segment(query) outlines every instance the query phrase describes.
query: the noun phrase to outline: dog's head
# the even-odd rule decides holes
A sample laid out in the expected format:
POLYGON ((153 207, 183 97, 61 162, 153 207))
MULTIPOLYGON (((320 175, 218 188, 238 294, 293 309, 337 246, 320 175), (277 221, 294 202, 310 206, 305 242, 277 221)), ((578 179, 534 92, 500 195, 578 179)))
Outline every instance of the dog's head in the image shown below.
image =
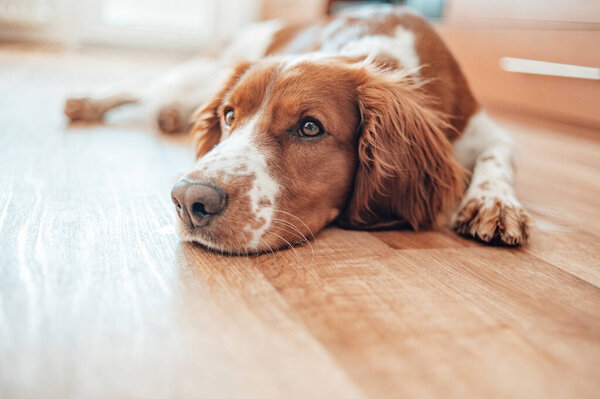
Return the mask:
POLYGON ((210 248, 231 253, 261 252, 299 242, 314 234, 333 221, 344 227, 367 229, 406 223, 417 229, 431 227, 445 207, 454 203, 462 189, 462 170, 453 159, 451 146, 446 137, 447 123, 427 105, 426 98, 411 77, 376 62, 337 57, 316 58, 274 58, 238 65, 219 93, 196 113, 193 131, 198 159, 193 169, 182 177, 173 189, 172 196, 179 215, 180 233, 183 239, 200 243, 210 248))

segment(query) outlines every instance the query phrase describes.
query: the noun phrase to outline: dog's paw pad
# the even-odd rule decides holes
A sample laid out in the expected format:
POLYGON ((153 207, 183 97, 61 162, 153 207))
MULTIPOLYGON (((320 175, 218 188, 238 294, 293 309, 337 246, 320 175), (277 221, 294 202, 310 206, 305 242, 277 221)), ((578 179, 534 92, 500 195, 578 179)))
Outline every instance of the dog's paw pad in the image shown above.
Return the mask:
POLYGON ((102 118, 103 113, 97 101, 89 98, 72 98, 65 101, 64 113, 71 121, 96 121, 102 118))
POLYGON ((184 119, 182 113, 179 108, 175 105, 171 105, 161 109, 158 115, 157 120, 158 125, 161 131, 165 133, 175 133, 180 132, 184 129, 186 124, 183 119, 184 119))
POLYGON ((459 209, 453 219, 452 228, 460 234, 472 236, 486 242, 503 244, 513 246, 525 244, 529 238, 530 219, 526 211, 515 201, 508 202, 498 198, 490 198, 486 199, 478 198, 467 198, 462 203, 459 209))

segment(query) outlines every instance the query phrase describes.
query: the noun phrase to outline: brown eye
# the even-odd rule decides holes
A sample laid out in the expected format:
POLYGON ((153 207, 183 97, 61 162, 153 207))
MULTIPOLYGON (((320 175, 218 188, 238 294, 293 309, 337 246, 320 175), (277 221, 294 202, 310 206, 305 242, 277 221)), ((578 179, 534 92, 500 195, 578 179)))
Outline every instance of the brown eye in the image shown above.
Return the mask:
POLYGON ((312 137, 317 136, 322 133, 322 130, 319 124, 315 121, 311 119, 310 119, 302 121, 300 127, 299 132, 301 136, 312 137))
POLYGON ((227 110, 224 117, 224 122, 227 127, 231 127, 235 119, 234 112, 233 110, 227 110))

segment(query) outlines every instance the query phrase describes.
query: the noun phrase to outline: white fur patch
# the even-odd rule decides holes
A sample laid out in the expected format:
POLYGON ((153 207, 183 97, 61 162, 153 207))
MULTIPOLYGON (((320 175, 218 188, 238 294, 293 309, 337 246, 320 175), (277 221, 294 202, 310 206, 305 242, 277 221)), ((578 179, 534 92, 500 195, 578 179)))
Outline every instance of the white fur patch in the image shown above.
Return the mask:
POLYGON ((401 26, 396 27, 393 36, 383 35, 368 35, 364 36, 364 26, 350 24, 343 18, 339 18, 324 27, 322 34, 322 45, 319 51, 310 56, 314 58, 318 56, 335 55, 350 56, 348 57, 366 56, 369 63, 369 58, 382 54, 396 58, 408 73, 419 75, 420 60, 415 47, 415 37, 413 32, 401 26))
POLYGON ((208 180, 221 178, 224 190, 227 190, 227 180, 233 176, 253 176, 252 185, 248 193, 250 200, 250 206, 254 219, 248 221, 244 229, 252 234, 252 238, 247 245, 249 249, 256 249, 262 237, 270 226, 273 215, 276 197, 279 191, 279 186, 273 178, 268 174, 266 150, 259 148, 253 139, 256 127, 257 116, 241 127, 234 130, 228 138, 224 140, 208 153, 197 161, 196 169, 201 170, 208 180), (249 226, 261 222, 261 227, 253 229, 249 226))
POLYGON ((364 31, 364 27, 357 25, 351 25, 344 19, 340 18, 333 21, 324 28, 322 34, 322 40, 323 42, 319 51, 324 53, 340 55, 340 49, 344 47, 348 43, 354 42, 360 38, 364 31))
POLYGON ((370 63, 372 58, 382 54, 396 58, 408 74, 419 75, 420 59, 415 48, 415 38, 413 32, 400 26, 396 28, 393 36, 377 35, 362 36, 364 27, 353 25, 348 25, 344 19, 340 18, 333 21, 322 30, 322 47, 317 51, 303 54, 289 58, 284 65, 286 69, 305 62, 317 62, 328 57, 340 55, 351 57, 367 56, 365 63, 370 63))
POLYGON ((413 74, 418 75, 418 71, 420 64, 420 60, 415 48, 415 40, 413 32, 404 28, 399 26, 397 27, 393 36, 378 35, 370 36, 366 36, 360 39, 348 43, 340 49, 340 54, 347 56, 360 56, 365 55, 369 57, 374 57, 382 53, 393 57, 399 60, 406 70, 413 74))
POLYGON ((500 145, 512 148, 514 145, 512 138, 495 124, 489 117, 485 111, 479 111, 471 117, 466 127, 461 135, 453 144, 454 149, 457 159, 465 168, 472 169, 478 156, 488 148, 500 145))

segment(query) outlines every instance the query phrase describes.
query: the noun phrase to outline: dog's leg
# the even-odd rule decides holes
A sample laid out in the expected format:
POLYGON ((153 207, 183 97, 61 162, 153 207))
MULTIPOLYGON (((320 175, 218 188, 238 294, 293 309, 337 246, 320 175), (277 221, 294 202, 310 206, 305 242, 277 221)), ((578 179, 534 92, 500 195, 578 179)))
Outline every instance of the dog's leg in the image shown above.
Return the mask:
POLYGON ((472 169, 472 179, 458 210, 452 220, 452 227, 459 233, 472 236, 487 242, 502 243, 509 245, 518 245, 528 242, 530 219, 516 197, 514 190, 514 167, 515 157, 513 140, 493 122, 489 118, 485 112, 480 111, 471 118, 463 134, 453 145, 458 159, 464 167, 472 169))
POLYGON ((101 120, 105 113, 112 109, 125 104, 130 104, 138 102, 140 100, 131 94, 124 93, 120 93, 101 99, 95 99, 87 97, 81 98, 70 98, 66 100, 64 111, 68 118, 73 121, 97 121, 101 120))
POLYGON ((196 58, 178 66, 169 71, 158 79, 144 86, 134 87, 123 93, 103 98, 71 98, 66 101, 64 112, 71 121, 100 121, 107 112, 121 105, 136 103, 142 106, 147 114, 157 122, 158 126, 163 132, 170 133, 184 131, 189 125, 191 116, 194 110, 213 95, 220 83, 221 77, 227 73, 227 68, 223 68, 220 60, 205 58, 196 58))

